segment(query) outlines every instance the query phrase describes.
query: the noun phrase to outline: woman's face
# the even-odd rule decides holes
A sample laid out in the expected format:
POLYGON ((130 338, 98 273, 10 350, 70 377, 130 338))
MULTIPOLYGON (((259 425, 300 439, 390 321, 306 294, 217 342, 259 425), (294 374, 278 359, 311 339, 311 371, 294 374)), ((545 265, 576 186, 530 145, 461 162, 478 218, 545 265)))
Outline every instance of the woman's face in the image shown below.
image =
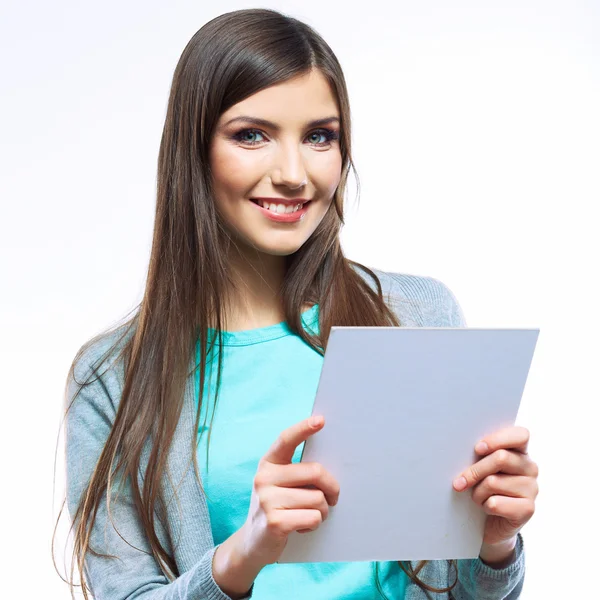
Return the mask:
POLYGON ((236 242, 273 255, 288 255, 298 250, 312 234, 327 212, 340 179, 342 159, 339 144, 339 114, 336 99, 323 75, 316 69, 307 74, 260 91, 232 107, 220 116, 211 145, 210 155, 216 206, 236 242))

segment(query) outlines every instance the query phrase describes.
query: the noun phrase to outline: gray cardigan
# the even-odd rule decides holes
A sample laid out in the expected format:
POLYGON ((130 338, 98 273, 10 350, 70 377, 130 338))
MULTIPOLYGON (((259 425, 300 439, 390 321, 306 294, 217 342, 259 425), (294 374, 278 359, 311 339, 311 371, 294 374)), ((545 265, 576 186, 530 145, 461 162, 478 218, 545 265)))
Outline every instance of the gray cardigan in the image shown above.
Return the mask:
MULTIPOLYGON (((195 421, 194 382, 190 375, 184 396, 184 406, 169 455, 170 478, 163 477, 168 500, 173 498, 173 483, 177 489, 177 498, 168 504, 166 525, 157 524, 157 536, 176 562, 178 577, 171 582, 152 555, 127 487, 117 499, 111 499, 112 522, 107 518, 106 499, 101 502, 90 541, 91 548, 101 553, 117 555, 118 559, 97 557, 88 553, 86 560, 87 581, 95 600, 202 600, 229 600, 212 578, 212 560, 215 549, 206 501, 194 472, 190 450, 195 421)), ((67 507, 73 515, 111 429, 122 392, 124 377, 123 364, 110 358, 100 369, 101 378, 82 388, 66 418, 67 507)), ((452 292, 440 281, 430 277, 375 271, 380 279, 388 305, 394 310, 403 326, 466 327, 462 311, 452 292)), ((407 586, 405 600, 422 600, 428 598, 464 600, 513 600, 519 598, 525 570, 522 538, 519 534, 515 562, 503 569, 492 569, 479 559, 459 560, 458 583, 450 594, 428 594, 410 581, 407 586)), ((75 380, 81 383, 91 374, 99 358, 116 340, 122 332, 120 328, 93 341, 75 365, 75 380)), ((449 585, 456 576, 445 561, 431 561, 419 574, 420 579, 437 588, 449 585)), ((68 405, 80 387, 71 376, 67 383, 66 401, 68 405)), ((141 459, 147 461, 147 452, 141 459)))

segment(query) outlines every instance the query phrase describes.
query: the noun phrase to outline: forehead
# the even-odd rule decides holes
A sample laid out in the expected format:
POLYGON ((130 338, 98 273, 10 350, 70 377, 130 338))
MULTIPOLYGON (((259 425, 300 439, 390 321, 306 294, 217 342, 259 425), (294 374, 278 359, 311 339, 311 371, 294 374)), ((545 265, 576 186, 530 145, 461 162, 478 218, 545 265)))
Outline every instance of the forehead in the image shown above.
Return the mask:
POLYGON ((233 118, 244 115, 268 119, 278 123, 292 125, 296 123, 302 126, 305 122, 328 116, 339 116, 337 101, 328 81, 319 71, 314 70, 309 73, 286 81, 264 89, 247 98, 228 109, 219 119, 221 124, 233 118))

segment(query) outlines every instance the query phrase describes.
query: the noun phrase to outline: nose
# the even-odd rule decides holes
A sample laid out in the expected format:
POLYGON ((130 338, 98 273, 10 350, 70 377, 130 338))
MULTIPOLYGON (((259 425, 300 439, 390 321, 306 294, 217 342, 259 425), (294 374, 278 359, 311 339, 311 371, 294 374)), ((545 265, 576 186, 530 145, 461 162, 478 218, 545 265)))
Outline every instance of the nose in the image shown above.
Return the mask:
POLYGON ((296 145, 291 143, 286 145, 281 145, 276 154, 271 175, 271 179, 274 185, 283 185, 292 189, 304 186, 307 182, 307 173, 302 154, 296 145))

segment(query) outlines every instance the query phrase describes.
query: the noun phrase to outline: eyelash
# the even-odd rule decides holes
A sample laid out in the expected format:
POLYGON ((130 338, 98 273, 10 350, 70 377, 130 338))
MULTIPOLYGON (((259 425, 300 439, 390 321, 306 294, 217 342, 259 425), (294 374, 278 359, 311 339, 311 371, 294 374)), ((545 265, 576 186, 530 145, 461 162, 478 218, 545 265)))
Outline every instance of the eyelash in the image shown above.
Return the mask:
MULTIPOLYGON (((262 143, 258 141, 241 140, 243 136, 248 133, 258 133, 264 136, 264 134, 261 130, 248 128, 239 131, 231 137, 233 139, 247 145, 256 145, 262 143)), ((313 130, 310 135, 318 132, 323 134, 326 138, 325 142, 314 144, 316 146, 323 146, 327 145, 332 141, 339 139, 339 132, 325 128, 313 130)))

